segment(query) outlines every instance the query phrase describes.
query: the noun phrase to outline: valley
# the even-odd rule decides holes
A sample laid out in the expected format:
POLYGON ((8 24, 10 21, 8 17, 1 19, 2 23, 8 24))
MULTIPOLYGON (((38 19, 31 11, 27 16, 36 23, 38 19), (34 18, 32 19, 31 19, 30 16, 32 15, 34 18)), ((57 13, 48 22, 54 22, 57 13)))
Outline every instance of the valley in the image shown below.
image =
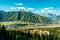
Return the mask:
MULTIPOLYGON (((59 21, 56 20, 60 20, 59 18, 56 17, 55 19, 54 17, 53 14, 48 14, 49 15, 49 17, 43 16, 31 12, 25 12, 25 11, 11 11, 11 12, 0 11, 0 35, 4 36, 1 38, 0 39, 5 39, 7 37, 8 39, 11 39, 11 40, 30 40, 31 39, 31 40, 35 40, 36 39, 36 40, 40 40, 41 39, 41 40, 45 40, 46 39, 46 40, 59 40, 60 39, 60 24, 59 21), (46 37, 46 36, 49 36, 49 37, 46 37), (5 37, 5 36, 7 36, 5 37), (46 38, 44 39, 44 38, 46 38), (57 18, 57 19, 56 18, 57 18), (10 37, 11 36, 11 37, 10 37), (41 37, 41 38, 40 38, 41 37)), ((1 37, 1 36, 0 37, 1 37)))

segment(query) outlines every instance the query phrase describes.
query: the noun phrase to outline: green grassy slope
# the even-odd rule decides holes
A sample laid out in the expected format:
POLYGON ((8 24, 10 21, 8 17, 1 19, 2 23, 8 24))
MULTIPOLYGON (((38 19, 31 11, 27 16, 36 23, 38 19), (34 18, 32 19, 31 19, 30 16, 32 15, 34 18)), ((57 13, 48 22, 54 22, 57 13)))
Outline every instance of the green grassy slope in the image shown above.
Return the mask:
POLYGON ((0 11, 0 21, 21 21, 34 23, 51 23, 52 21, 52 20, 46 17, 40 16, 40 15, 28 12, 18 11, 14 11, 10 12, 6 12, 2 14, 0 11))

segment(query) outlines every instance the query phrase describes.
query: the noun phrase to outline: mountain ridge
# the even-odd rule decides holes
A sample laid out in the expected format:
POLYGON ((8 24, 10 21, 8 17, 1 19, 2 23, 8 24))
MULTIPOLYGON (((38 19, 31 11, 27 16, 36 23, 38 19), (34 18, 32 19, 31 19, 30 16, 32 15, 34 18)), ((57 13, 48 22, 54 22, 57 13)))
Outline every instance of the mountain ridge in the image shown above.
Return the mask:
POLYGON ((0 21, 21 21, 34 23, 52 23, 52 19, 48 18, 49 17, 40 16, 40 15, 29 12, 19 11, 12 11, 10 12, 5 12, 1 13, 0 11, 0 21))

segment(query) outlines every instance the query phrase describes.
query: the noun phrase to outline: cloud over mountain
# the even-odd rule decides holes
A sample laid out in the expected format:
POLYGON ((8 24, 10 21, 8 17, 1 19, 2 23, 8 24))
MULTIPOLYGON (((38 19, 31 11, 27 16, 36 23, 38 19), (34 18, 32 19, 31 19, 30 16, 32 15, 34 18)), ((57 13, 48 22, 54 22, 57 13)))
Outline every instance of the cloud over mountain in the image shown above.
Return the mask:
POLYGON ((13 3, 17 6, 15 7, 10 7, 10 9, 20 10, 24 11, 22 10, 26 11, 31 12, 38 14, 47 13, 56 13, 56 9, 55 11, 54 7, 48 7, 40 9, 36 9, 31 7, 26 8, 28 7, 23 6, 23 3, 13 3))
POLYGON ((13 9, 17 9, 14 7, 10 7, 10 9, 15 10, 13 9))
POLYGON ((20 10, 21 9, 26 10, 26 8, 24 7, 15 7, 20 10))
POLYGON ((47 7, 49 8, 44 8, 40 10, 40 12, 45 13, 55 13, 57 11, 52 7, 47 7))

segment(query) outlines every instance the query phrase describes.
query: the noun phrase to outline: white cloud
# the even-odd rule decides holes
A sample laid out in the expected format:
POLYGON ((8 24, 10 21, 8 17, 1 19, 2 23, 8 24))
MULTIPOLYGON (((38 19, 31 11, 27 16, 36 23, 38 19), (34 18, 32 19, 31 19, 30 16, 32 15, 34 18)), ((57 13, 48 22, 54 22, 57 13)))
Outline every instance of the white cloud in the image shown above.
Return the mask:
POLYGON ((58 11, 51 9, 46 12, 50 13, 56 13, 58 11))
POLYGON ((54 13, 55 11, 56 10, 52 7, 50 7, 46 8, 41 9, 41 11, 39 12, 44 13, 42 12, 47 13, 54 13))
POLYGON ((36 9, 32 8, 26 8, 25 11, 28 11, 32 12, 36 9))
POLYGON ((23 7, 17 7, 17 9, 24 9, 25 10, 27 8, 23 7))
POLYGON ((46 11, 42 9, 40 12, 44 12, 46 11))
POLYGON ((13 7, 10 7, 10 9, 14 9, 13 10, 17 8, 13 7))
MULTIPOLYGON (((17 7, 10 7, 10 9, 13 9, 13 10, 19 10, 22 9, 22 12, 24 10, 24 11, 29 11, 34 13, 38 13, 39 15, 40 13, 55 13, 56 12, 56 10, 55 11, 53 7, 44 8, 40 10, 37 10, 33 8, 26 8, 27 7, 21 6, 21 7, 18 7, 18 6, 17 7)), ((22 3, 20 3, 19 5, 22 5, 22 3)), ((18 5, 18 4, 17 4, 18 5)))
POLYGON ((48 10, 48 13, 52 13, 54 11, 52 10, 48 10))
POLYGON ((34 10, 34 8, 27 8, 28 12, 30 10, 34 10))
POLYGON ((40 15, 44 16, 48 17, 47 16, 48 13, 55 14, 58 12, 52 7, 47 7, 49 8, 44 8, 40 10, 40 15), (45 15, 43 15, 43 14, 44 14, 45 15))
POLYGON ((24 5, 21 3, 13 3, 16 5, 24 5))
POLYGON ((37 10, 35 11, 39 13, 41 11, 37 10))
POLYGON ((54 8, 52 7, 47 7, 49 8, 45 8, 42 10, 49 10, 54 8))
POLYGON ((40 11, 35 9, 35 10, 32 11, 32 13, 34 13, 39 14, 40 12, 40 11))
POLYGON ((44 10, 49 10, 49 8, 44 8, 44 10))

